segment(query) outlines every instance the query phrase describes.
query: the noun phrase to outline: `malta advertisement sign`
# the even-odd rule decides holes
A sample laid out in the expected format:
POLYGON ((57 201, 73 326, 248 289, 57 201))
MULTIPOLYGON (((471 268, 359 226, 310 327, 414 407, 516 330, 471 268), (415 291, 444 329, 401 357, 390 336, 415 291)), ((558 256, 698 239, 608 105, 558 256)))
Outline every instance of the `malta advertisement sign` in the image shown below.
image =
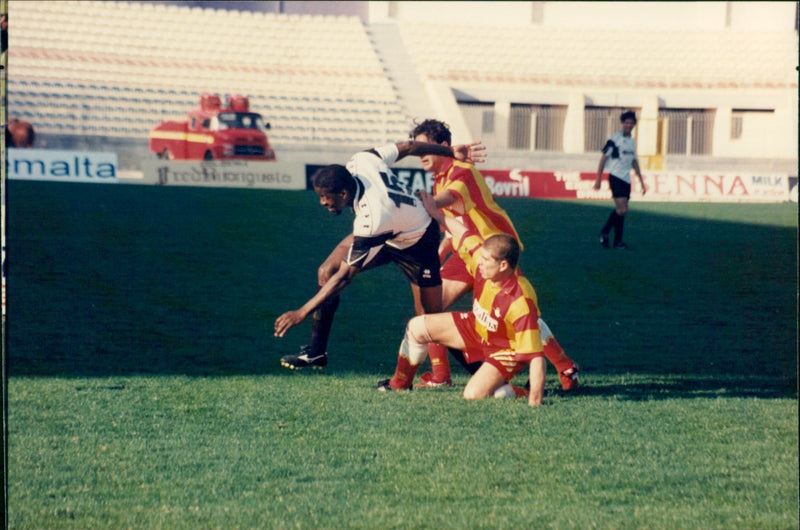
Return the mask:
MULTIPOLYGON (((778 202, 796 200, 796 185, 790 186, 790 177, 786 174, 754 174, 742 172, 687 172, 673 171, 669 172, 644 172, 643 177, 647 192, 642 196, 638 177, 632 176, 632 196, 639 200, 664 202, 668 201, 683 202, 778 202)), ((593 188, 597 173, 576 171, 552 172, 512 170, 481 170, 494 196, 560 199, 610 199, 611 193, 608 184, 608 174, 603 175, 600 191, 593 188)))
POLYGON ((15 179, 105 183, 117 183, 118 165, 118 153, 106 152, 94 152, 62 150, 28 149, 8 148, 7 160, 8 178, 15 179))
POLYGON ((243 160, 209 161, 172 161, 152 159, 142 161, 143 183, 167 186, 185 186, 296 190, 305 188, 305 164, 279 161, 273 162, 258 162, 243 160))

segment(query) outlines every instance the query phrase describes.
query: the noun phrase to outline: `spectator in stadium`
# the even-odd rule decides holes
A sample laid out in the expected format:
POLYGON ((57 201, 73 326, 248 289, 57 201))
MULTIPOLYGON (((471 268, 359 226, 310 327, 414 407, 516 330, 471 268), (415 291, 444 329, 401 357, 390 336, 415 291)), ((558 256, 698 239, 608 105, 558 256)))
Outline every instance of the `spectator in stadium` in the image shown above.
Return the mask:
POLYGON ((310 343, 302 347, 299 354, 283 356, 280 364, 291 369, 310 367, 320 368, 327 365, 327 344, 340 293, 352 280, 357 273, 392 262, 398 265, 410 282, 417 314, 441 311, 442 296, 438 254, 439 228, 426 211, 418 198, 402 186, 389 166, 408 155, 419 156, 433 154, 471 161, 482 161, 484 148, 479 142, 452 147, 410 140, 356 153, 345 166, 331 165, 321 169, 311 178, 313 186, 320 198, 320 204, 337 215, 350 206, 355 213, 352 233, 341 241, 318 269, 318 292, 298 309, 281 314, 274 323, 275 336, 283 337, 288 330, 312 314, 310 343))
MULTIPOLYGON (((435 205, 447 216, 457 218, 484 240, 495 233, 508 234, 515 239, 521 252, 523 245, 513 224, 506 212, 496 203, 483 176, 471 163, 431 154, 420 158, 424 170, 433 172, 435 178, 433 188, 435 205)), ((457 252, 452 252, 452 239, 447 232, 440 245, 439 254, 443 264, 440 272, 443 286, 443 310, 447 309, 473 288, 474 278, 467 269, 467 265, 457 252)), ((570 390, 578 387, 578 367, 565 353, 545 323, 540 319, 545 356, 558 371, 563 389, 570 390)), ((433 371, 420 375, 420 385, 429 387, 451 386, 452 382, 447 349, 438 343, 430 343, 428 353, 433 371)), ((452 144, 452 134, 447 124, 439 120, 427 119, 416 125, 409 136, 418 142, 431 142, 446 146, 452 144)), ((481 363, 470 364, 466 363, 462 352, 451 348, 450 352, 471 374, 477 370, 481 363)))
MULTIPOLYGON (((452 236, 454 248, 466 263, 468 272, 474 276, 473 304, 471 312, 455 312, 418 315, 409 321, 399 352, 400 358, 406 359, 405 380, 411 381, 417 368, 424 360, 431 342, 435 342, 464 351, 467 361, 482 361, 480 367, 470 378, 463 392, 464 399, 480 399, 494 395, 528 364, 530 372, 530 389, 528 400, 530 406, 542 405, 546 367, 538 320, 537 293, 517 268, 520 251, 517 239, 508 234, 496 233, 483 240, 478 232, 472 231, 454 217, 445 215, 435 204, 435 199, 423 190, 418 193, 428 213, 445 227, 452 236)), ((378 390, 400 390, 389 379, 378 383, 378 390)))
MULTIPOLYGON (((8 14, 0 14, 0 53, 5 54, 8 48, 8 14)), ((5 64, 5 57, 2 58, 2 63, 5 64)))
POLYGON ((601 186, 602 176, 606 166, 609 165, 609 185, 615 205, 600 233, 601 245, 605 248, 609 248, 609 240, 610 230, 614 229, 613 249, 629 250, 628 245, 623 240, 624 218, 628 211, 628 204, 631 193, 631 168, 635 171, 641 184, 642 195, 646 194, 646 187, 643 180, 636 155, 636 143, 631 134, 637 122, 635 112, 631 111, 621 113, 622 128, 609 138, 603 149, 598 168, 597 178, 594 185, 594 190, 599 190, 601 186))
POLYGON ((7 124, 5 132, 6 138, 6 147, 27 148, 32 148, 35 141, 35 132, 33 126, 28 122, 20 120, 17 118, 11 118, 7 124))

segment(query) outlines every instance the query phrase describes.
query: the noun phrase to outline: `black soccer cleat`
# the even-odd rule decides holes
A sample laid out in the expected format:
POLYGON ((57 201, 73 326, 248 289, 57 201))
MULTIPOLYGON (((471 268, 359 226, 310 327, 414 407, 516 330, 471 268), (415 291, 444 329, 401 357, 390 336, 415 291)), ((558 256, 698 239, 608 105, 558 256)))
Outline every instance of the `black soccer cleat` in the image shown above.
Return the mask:
POLYGON ((327 352, 315 356, 308 345, 306 345, 301 347, 300 355, 288 355, 281 358, 280 362, 282 366, 294 370, 310 367, 313 369, 321 369, 326 366, 328 361, 327 352))
POLYGON ((607 234, 601 234, 600 239, 601 246, 606 249, 610 248, 609 242, 609 238, 607 234))
MULTIPOLYGON (((385 379, 378 382, 374 389, 380 392, 392 392, 397 391, 391 387, 390 383, 390 379, 385 379)), ((408 391, 413 390, 413 385, 408 388, 399 390, 406 390, 408 391)))
POLYGON ((630 248, 627 244, 623 242, 619 242, 619 243, 614 244, 613 248, 616 250, 630 250, 630 248))

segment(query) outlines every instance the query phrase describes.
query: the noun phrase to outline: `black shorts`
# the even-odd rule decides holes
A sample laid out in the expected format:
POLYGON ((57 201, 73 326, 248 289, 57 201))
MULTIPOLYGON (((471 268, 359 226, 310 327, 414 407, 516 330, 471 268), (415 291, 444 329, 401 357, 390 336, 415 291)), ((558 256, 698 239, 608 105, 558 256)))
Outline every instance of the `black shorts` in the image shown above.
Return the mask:
POLYGON ((631 193, 631 184, 613 175, 609 175, 609 184, 612 194, 612 198, 623 198, 630 199, 631 193))
POLYGON ((384 244, 376 256, 369 261, 362 271, 368 270, 392 262, 396 263, 400 269, 410 282, 421 287, 435 287, 442 284, 440 273, 440 262, 438 252, 440 230, 438 223, 432 221, 419 241, 410 247, 401 250, 384 244))

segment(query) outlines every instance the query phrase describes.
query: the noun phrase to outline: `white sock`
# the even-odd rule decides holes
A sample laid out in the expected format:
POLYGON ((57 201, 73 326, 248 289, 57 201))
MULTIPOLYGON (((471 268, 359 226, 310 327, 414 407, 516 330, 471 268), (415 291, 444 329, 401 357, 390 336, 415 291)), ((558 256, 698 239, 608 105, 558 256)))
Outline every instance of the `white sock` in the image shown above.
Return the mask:
POLYGON ((428 348, 427 344, 419 343, 410 338, 408 331, 406 334, 401 344, 400 350, 400 354, 408 359, 412 365, 419 365, 427 358, 428 348))
POLYGON ((497 389, 493 394, 494 398, 506 398, 510 397, 512 398, 516 396, 510 384, 507 383, 497 389))

